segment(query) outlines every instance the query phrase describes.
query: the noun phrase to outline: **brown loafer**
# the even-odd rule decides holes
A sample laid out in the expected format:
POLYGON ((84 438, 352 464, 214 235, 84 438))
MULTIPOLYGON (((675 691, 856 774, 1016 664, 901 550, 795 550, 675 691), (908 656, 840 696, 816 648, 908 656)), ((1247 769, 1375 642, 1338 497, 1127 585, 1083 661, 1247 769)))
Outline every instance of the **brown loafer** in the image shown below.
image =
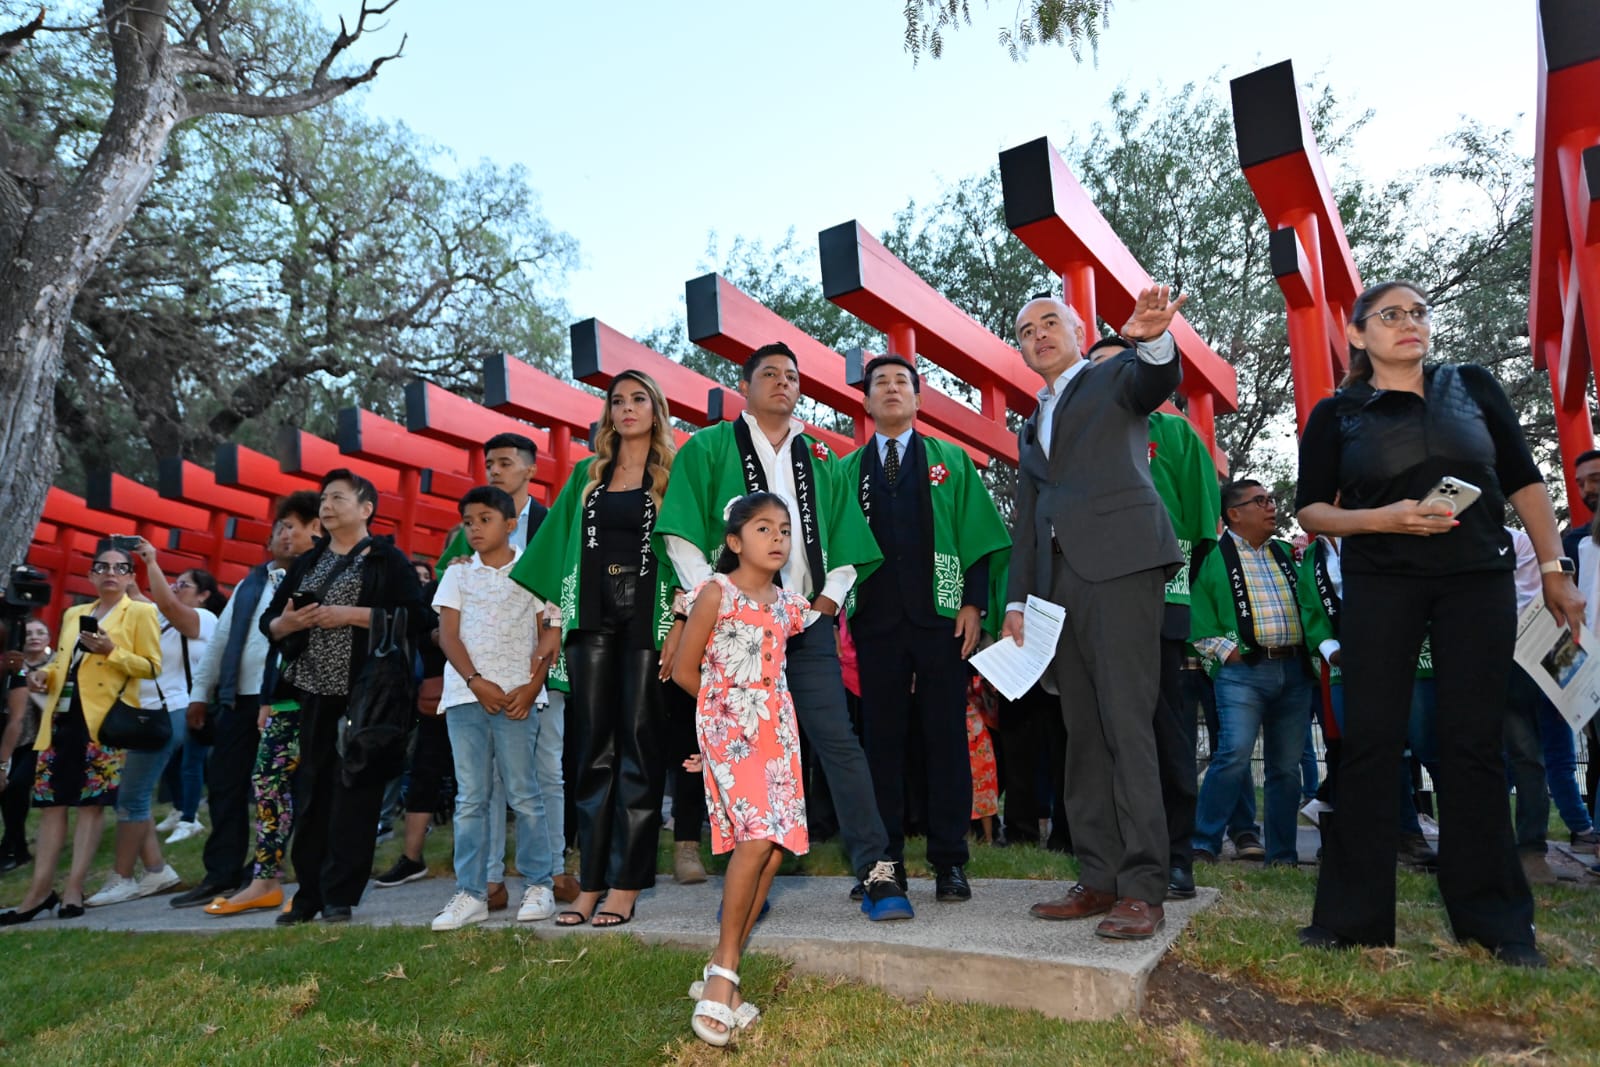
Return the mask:
POLYGON ((576 900, 581 890, 580 883, 576 877, 567 873, 559 873, 554 876, 553 883, 553 891, 556 901, 564 903, 570 903, 576 900))
POLYGON ((1114 893, 1094 890, 1078 882, 1059 900, 1037 903, 1030 908, 1031 915, 1050 920, 1073 920, 1086 918, 1111 911, 1118 901, 1114 893))
POLYGON ((1117 899, 1111 911, 1096 927, 1096 934, 1103 938, 1121 940, 1142 940, 1152 938, 1164 923, 1164 911, 1163 906, 1129 898, 1117 899))
POLYGON ((503 910, 508 907, 508 893, 504 882, 490 883, 487 888, 487 909, 491 912, 503 910))

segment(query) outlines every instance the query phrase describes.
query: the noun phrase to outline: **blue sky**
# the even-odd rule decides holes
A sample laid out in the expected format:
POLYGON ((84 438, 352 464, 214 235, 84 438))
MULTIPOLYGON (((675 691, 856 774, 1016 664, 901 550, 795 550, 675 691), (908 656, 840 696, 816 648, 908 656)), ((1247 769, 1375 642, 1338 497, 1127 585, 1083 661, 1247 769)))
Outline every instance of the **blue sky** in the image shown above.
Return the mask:
MULTIPOLYGON (((1106 115, 1106 99, 1119 83, 1132 92, 1239 74, 1288 58, 1301 80, 1324 78, 1344 104, 1377 112, 1355 148, 1363 171, 1379 179, 1423 163, 1465 112, 1494 127, 1521 123, 1520 143, 1531 153, 1536 64, 1534 0, 1344 0, 1340 4, 1276 0, 1118 0, 1095 62, 1076 63, 1063 48, 1036 48, 1023 63, 1013 63, 994 39, 1014 4, 972 0, 973 26, 948 38, 945 57, 914 65, 902 48, 902 0, 558 3, 545 0, 400 0, 364 55, 409 36, 403 59, 386 66, 363 100, 370 113, 405 122, 467 162, 523 163, 551 223, 578 239, 582 263, 564 292, 574 319, 594 316, 635 335, 671 320, 681 307, 683 281, 704 271, 712 233, 725 250, 737 235, 774 244, 792 227, 807 246, 823 228, 854 218, 880 233, 908 199, 931 200, 948 184, 993 166, 998 151, 1043 135, 1062 145, 1106 115)), ((359 0, 312 0, 330 21, 358 10, 359 0)))

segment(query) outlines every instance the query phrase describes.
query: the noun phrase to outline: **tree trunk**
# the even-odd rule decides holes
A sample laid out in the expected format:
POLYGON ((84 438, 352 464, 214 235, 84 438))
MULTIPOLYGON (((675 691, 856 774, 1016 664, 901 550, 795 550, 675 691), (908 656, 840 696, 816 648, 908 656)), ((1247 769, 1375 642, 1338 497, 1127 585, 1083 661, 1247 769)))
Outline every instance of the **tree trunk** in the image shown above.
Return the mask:
POLYGON ((113 107, 99 142, 72 188, 58 204, 35 209, 21 229, 22 238, 0 268, 0 466, 0 563, 8 567, 24 558, 57 466, 53 391, 61 372, 62 350, 75 297, 107 255, 150 186, 172 130, 183 116, 183 101, 162 45, 166 4, 158 1, 136 8, 124 7, 108 22, 119 69, 113 107))

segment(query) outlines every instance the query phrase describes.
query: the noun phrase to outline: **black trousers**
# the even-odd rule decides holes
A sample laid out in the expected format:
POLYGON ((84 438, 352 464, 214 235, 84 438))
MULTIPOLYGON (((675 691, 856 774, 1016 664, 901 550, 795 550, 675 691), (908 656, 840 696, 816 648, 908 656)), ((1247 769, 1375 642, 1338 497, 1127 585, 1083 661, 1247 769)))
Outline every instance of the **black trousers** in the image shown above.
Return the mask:
POLYGON ((699 745, 695 727, 696 699, 674 683, 668 683, 664 688, 668 764, 666 769, 672 781, 673 836, 675 842, 699 842, 706 817, 705 793, 703 775, 685 772, 680 765, 684 759, 699 754, 699 745))
POLYGON ((426 813, 432 815, 453 807, 456 790, 452 749, 445 717, 418 714, 410 765, 404 797, 404 806, 407 814, 426 813))
POLYGON ((385 783, 345 785, 336 746, 338 720, 347 710, 348 698, 296 693, 302 707, 300 780, 291 856, 299 886, 294 902, 297 911, 307 912, 327 906, 358 906, 371 872, 385 783))
POLYGON ((1192 838, 1195 824, 1198 789, 1196 757, 1198 738, 1198 724, 1192 708, 1184 705, 1182 667, 1186 641, 1170 639, 1164 632, 1160 645, 1160 685, 1155 717, 1155 738, 1162 796, 1169 840, 1169 865, 1190 871, 1193 865, 1192 838))
POLYGON ((1439 707, 1448 715, 1448 727, 1439 730, 1439 887, 1455 937, 1489 946, 1534 943, 1533 901, 1515 850, 1502 752, 1505 703, 1517 622, 1513 576, 1508 570, 1434 578, 1345 572, 1341 630, 1346 726, 1333 817, 1322 829, 1323 850, 1313 923, 1349 940, 1368 945, 1393 945, 1395 936, 1395 865, 1399 834, 1394 769, 1405 747, 1416 661, 1425 632, 1431 635, 1439 707))
POLYGON ((565 646, 571 690, 567 703, 566 740, 573 759, 568 769, 569 795, 574 796, 580 857, 579 880, 585 893, 608 889, 640 890, 654 886, 667 754, 663 685, 658 678, 659 653, 652 648, 635 648, 626 633, 581 630, 570 633, 565 646))
POLYGON ((1071 852, 1071 836, 1065 812, 1064 775, 1066 733, 1058 699, 1036 685, 1014 703, 1001 698, 999 739, 997 757, 1003 802, 1004 833, 1009 844, 1039 843, 1039 820, 1054 818, 1051 836, 1052 845, 1071 852))
POLYGON ((928 861, 937 868, 968 863, 969 855, 966 837, 971 821, 972 779, 966 732, 965 698, 968 668, 960 653, 960 641, 951 636, 953 625, 930 628, 910 625, 855 635, 860 673, 863 746, 872 778, 877 807, 888 836, 889 857, 902 862, 904 855, 909 736, 913 720, 920 734, 923 765, 919 778, 925 791, 921 810, 926 826, 928 861))
POLYGON ((0 817, 3 817, 4 833, 0 841, 0 857, 12 856, 20 862, 27 855, 26 826, 35 776, 37 753, 31 745, 20 746, 14 751, 6 788, 0 796, 0 817))
POLYGON ((261 735, 257 725, 260 704, 259 695, 237 697, 233 705, 221 705, 215 711, 213 747, 206 770, 206 784, 213 826, 204 847, 205 884, 230 889, 250 882, 254 857, 252 832, 255 814, 253 800, 252 777, 261 735))

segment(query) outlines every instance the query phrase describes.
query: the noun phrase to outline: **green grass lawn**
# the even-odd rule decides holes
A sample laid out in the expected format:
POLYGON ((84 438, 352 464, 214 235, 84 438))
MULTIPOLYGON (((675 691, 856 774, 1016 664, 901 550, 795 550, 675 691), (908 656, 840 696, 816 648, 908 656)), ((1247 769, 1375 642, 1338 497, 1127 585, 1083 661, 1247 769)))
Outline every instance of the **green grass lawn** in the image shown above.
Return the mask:
MULTIPOLYGON (((766 1015, 729 1053, 707 1048, 692 1038, 685 987, 704 960, 697 954, 643 945, 629 937, 540 939, 510 928, 437 935, 423 929, 301 927, 283 931, 233 931, 210 936, 105 934, 43 921, 0 937, 0 1064, 192 1064, 711 1064, 729 1058, 754 1064, 947 1064, 1370 1063, 1373 1056, 1223 1041, 1191 1023, 1160 1026, 1137 1020, 1077 1025, 1004 1009, 926 1001, 906 1003, 862 984, 792 975, 778 958, 755 954, 744 964, 745 988, 766 1015)), ((1450 943, 1432 878, 1402 872, 1399 944, 1393 951, 1327 955, 1300 950, 1293 932, 1309 915, 1315 875, 1311 869, 1268 871, 1250 863, 1200 867, 1197 880, 1223 889, 1222 901, 1192 924, 1173 952, 1186 966, 1265 990, 1281 1000, 1439 1020, 1500 1020, 1545 1050, 1535 1062, 1600 1063, 1600 890, 1581 887, 1538 888, 1540 938, 1554 965, 1542 973, 1514 971, 1450 943)), ((969 869, 974 877, 1070 878, 1073 861, 1035 848, 977 848, 969 869)), ((791 865, 792 873, 843 875, 847 867, 838 845, 827 842, 791 865)), ((191 878, 199 873, 202 838, 169 849, 171 863, 191 878)), ((430 835, 425 855, 436 875, 450 870, 447 827, 430 835)), ((0 906, 21 897, 25 873, 0 877, 0 906)), ((920 842, 912 842, 907 860, 913 876, 928 874, 920 842)), ((380 869, 399 855, 398 841, 379 848, 380 869)), ((662 835, 662 869, 670 871, 671 835, 662 835)), ((97 868, 109 869, 109 834, 97 868)))

